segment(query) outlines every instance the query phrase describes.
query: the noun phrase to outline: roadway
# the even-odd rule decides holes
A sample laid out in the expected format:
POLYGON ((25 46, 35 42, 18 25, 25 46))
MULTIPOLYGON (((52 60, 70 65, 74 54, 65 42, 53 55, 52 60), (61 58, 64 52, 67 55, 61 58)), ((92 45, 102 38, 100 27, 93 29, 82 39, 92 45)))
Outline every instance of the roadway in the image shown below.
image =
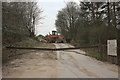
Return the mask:
MULTIPOLYGON (((82 55, 86 53, 85 52, 81 50, 69 50, 65 51, 55 51, 57 52, 49 51, 34 51, 28 54, 25 54, 21 56, 21 58, 16 59, 8 63, 9 66, 3 66, 3 78, 118 78, 118 67, 116 65, 107 63, 108 62, 102 62, 90 57, 84 55, 82 55)), ((57 43, 53 44, 57 48, 65 48, 72 47, 71 45, 62 43, 57 43)), ((50 46, 49 46, 50 48, 52 47, 50 46)))

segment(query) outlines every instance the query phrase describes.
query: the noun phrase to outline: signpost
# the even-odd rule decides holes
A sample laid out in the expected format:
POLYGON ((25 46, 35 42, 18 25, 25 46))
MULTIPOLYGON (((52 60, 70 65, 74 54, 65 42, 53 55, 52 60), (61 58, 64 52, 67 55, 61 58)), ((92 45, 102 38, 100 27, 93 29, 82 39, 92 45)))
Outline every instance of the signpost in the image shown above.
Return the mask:
POLYGON ((107 51, 108 55, 115 56, 117 56, 117 40, 108 40, 107 43, 107 51))

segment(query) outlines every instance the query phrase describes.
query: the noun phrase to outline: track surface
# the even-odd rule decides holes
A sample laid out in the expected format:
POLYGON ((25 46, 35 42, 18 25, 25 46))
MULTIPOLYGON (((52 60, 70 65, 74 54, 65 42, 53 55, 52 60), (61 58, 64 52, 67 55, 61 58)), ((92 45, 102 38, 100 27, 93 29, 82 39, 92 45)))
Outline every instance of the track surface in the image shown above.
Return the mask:
MULTIPOLYGON (((23 55, 24 56, 20 59, 16 60, 10 63, 17 64, 17 66, 11 67, 9 68, 10 72, 9 74, 4 74, 3 77, 6 78, 118 78, 118 67, 115 65, 110 64, 108 63, 104 63, 95 59, 91 58, 87 56, 85 56, 81 54, 76 54, 79 53, 83 53, 83 54, 85 53, 79 50, 75 50, 77 51, 77 53, 74 51, 57 51, 57 61, 56 59, 46 58, 41 58, 42 55, 46 53, 46 52, 41 52, 41 51, 23 55)), ((53 44, 57 47, 55 48, 64 48, 71 47, 71 45, 67 44, 53 44)), ((52 54, 52 52, 47 52, 47 53, 52 54)))
MULTIPOLYGON (((118 67, 114 65, 111 65, 107 63, 104 63, 94 59, 87 56, 85 56, 81 54, 76 54, 75 51, 60 51, 57 53, 59 57, 57 58, 59 59, 58 66, 59 64, 58 68, 59 72, 57 73, 59 73, 59 77, 63 77, 66 78, 64 77, 79 78, 117 78, 118 76, 118 67)), ((55 44, 57 48, 63 47, 65 48, 66 46, 66 48, 70 46, 69 44, 55 44)), ((76 50, 76 52, 80 52, 80 53, 82 52, 83 54, 83 52, 79 50, 80 51, 76 50)))

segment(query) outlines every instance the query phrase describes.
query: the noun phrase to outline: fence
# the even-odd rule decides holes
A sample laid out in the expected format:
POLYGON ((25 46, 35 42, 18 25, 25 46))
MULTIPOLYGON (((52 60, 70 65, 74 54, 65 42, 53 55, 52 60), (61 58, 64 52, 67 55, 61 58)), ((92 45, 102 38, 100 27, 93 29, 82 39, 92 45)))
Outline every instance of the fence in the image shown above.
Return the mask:
POLYGON ((118 64, 118 57, 113 55, 107 55, 107 46, 105 45, 100 45, 97 47, 92 48, 82 49, 85 50, 87 54, 86 55, 90 56, 102 61, 106 61, 114 64, 118 64))

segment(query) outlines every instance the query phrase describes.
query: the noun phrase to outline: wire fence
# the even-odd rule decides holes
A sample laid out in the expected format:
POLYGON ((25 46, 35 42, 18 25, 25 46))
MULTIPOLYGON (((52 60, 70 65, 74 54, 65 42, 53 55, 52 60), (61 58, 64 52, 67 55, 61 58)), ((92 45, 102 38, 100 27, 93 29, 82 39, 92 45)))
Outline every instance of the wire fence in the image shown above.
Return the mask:
POLYGON ((109 62, 114 64, 118 64, 118 57, 113 55, 108 55, 107 52, 107 45, 98 45, 98 47, 90 48, 84 49, 82 49, 86 51, 87 55, 93 57, 97 59, 105 62, 109 62))

